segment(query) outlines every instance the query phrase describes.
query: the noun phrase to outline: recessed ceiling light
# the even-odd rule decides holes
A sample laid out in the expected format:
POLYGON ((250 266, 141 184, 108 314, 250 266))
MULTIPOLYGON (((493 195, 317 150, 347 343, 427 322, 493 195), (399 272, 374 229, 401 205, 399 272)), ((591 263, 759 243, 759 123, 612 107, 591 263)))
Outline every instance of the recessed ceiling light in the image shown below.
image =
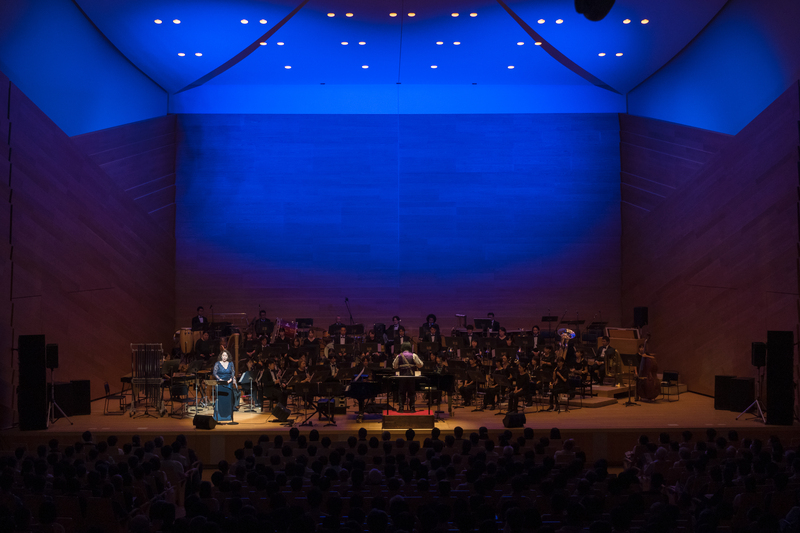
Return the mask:
POLYGON ((523 44, 525 43, 521 41, 516 43, 519 47, 520 46, 525 45, 523 44))
POLYGON ((280 46, 282 46, 286 43, 282 42, 277 42, 276 44, 280 46))
POLYGON ((329 17, 333 17, 336 15, 333 13, 327 13, 327 16, 329 17))
POLYGON ((367 65, 362 65, 361 69, 362 68, 363 69, 367 69, 370 67, 367 65))
POLYGON ((624 54, 620 52, 615 54, 618 58, 619 57, 624 56, 622 55, 624 54))
POLYGON ((454 17, 458 17, 459 15, 459 13, 455 12, 450 14, 452 15, 450 16, 454 17))
POLYGON ((647 24, 649 23, 649 19, 643 19, 641 22, 641 24, 647 24))
POLYGON ((630 24, 632 20, 627 18, 622 21, 624 25, 625 24, 630 24))
POLYGON ((460 45, 461 43, 460 41, 456 41, 452 43, 455 45, 460 45))
POLYGON ((443 42, 441 41, 437 41, 436 44, 439 45, 443 45, 443 42))
POLYGON ((263 24, 267 24, 267 20, 266 19, 262 19, 258 22, 263 25, 263 24))
POLYGON ((160 19, 156 19, 155 18, 154 23, 158 24, 162 24, 163 21, 160 19))
POLYGON ((291 69, 292 67, 289 65, 287 65, 283 68, 287 69, 291 69))
POLYGON ((182 52, 181 52, 177 54, 179 55, 177 56, 184 57, 186 54, 182 52))
POLYGON ((436 65, 431 65, 431 69, 436 69, 439 67, 436 65))
POLYGON ((396 17, 397 15, 397 13, 389 13, 389 16, 392 17, 396 17))
POLYGON ((416 13, 410 12, 409 14, 408 12, 408 17, 415 17, 416 15, 416 13))
POLYGON ((240 23, 241 22, 243 24, 247 24, 250 22, 246 19, 241 19, 240 23))
POLYGON ((470 12, 470 17, 477 17, 478 14, 474 12, 472 12, 471 14, 470 12))
POLYGON ((537 46, 541 46, 542 44, 542 42, 538 41, 537 40, 534 44, 537 46))
POLYGON ((267 44, 267 42, 265 41, 258 43, 262 46, 266 46, 267 44))
POLYGON ((556 24, 561 24, 563 23, 563 19, 558 19, 554 22, 556 22, 556 24))
POLYGON ((540 19, 536 22, 538 22, 538 24, 543 24, 545 23, 545 19, 540 19))
POLYGON ((350 44, 346 41, 344 41, 340 43, 342 44, 340 45, 346 45, 350 44))
POLYGON ((514 69, 515 67, 512 65, 510 65, 506 68, 510 69, 514 69))
POLYGON ((179 24, 182 22, 178 19, 173 19, 173 23, 175 24, 179 24))
POLYGON ((365 45, 366 43, 363 41, 361 41, 357 44, 361 45, 365 45))
POLYGON ((203 54, 199 52, 198 52, 194 54, 196 55, 194 56, 201 57, 203 54))
POLYGON ((346 15, 344 16, 349 17, 353 17, 353 13, 346 13, 346 15))
POLYGON ((602 52, 597 55, 601 57, 607 56, 606 55, 606 53, 604 52, 602 52))

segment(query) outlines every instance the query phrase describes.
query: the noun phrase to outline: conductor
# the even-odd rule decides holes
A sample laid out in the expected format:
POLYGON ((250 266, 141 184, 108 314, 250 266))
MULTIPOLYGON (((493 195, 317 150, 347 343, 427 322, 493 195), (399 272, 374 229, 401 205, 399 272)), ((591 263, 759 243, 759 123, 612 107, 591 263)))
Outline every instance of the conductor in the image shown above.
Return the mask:
MULTIPOLYGON (((393 364, 393 368, 398 371, 399 375, 413 377, 416 369, 422 369, 423 363, 417 354, 413 353, 411 344, 407 342, 403 342, 400 346, 400 352, 395 358, 393 364)), ((404 404, 408 406, 408 410, 415 411, 415 396, 416 396, 414 379, 401 379, 399 383, 400 411, 403 411, 404 404)))

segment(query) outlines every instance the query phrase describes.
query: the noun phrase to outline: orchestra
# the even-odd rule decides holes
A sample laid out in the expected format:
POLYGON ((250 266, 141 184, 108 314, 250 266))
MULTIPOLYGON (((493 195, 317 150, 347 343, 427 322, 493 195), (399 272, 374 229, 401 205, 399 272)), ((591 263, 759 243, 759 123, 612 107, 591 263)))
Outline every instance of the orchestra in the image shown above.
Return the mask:
MULTIPOLYGON (((528 407, 550 404, 548 410, 558 408, 561 395, 574 396, 576 388, 603 383, 607 366, 614 370, 617 387, 622 380, 619 357, 608 337, 599 337, 596 349, 575 342, 576 334, 567 328, 545 337, 536 324, 529 330, 507 330, 488 313, 489 320, 476 318, 480 331, 470 324, 444 338, 434 313, 428 315, 417 336, 408 336, 397 315, 393 316, 391 325, 368 328, 343 325, 340 317, 327 328, 298 327, 298 323, 268 319, 264 310, 244 328, 228 328, 225 335, 204 317, 201 306, 191 324, 196 340, 180 353, 180 364, 175 366, 182 374, 194 376, 202 390, 201 376, 213 377, 219 387, 229 387, 236 411, 242 394, 237 384, 242 372, 247 371, 252 381, 244 390, 253 396, 249 403, 267 413, 277 404, 286 405, 292 397, 297 399, 294 405, 313 408, 323 384, 341 383, 344 398, 355 399, 357 420, 362 420, 372 404, 379 406, 378 397, 385 395, 388 403, 393 396, 400 409, 414 411, 416 395, 424 391, 427 401, 438 404, 446 397, 450 414, 454 401, 464 407, 477 405, 479 410, 496 410, 506 404, 508 413, 523 411, 528 407), (449 376, 442 389, 437 376, 449 376)), ((640 346, 635 388, 638 398, 653 400, 660 389, 655 358, 640 346)), ((202 389, 203 399, 211 395, 202 389)))

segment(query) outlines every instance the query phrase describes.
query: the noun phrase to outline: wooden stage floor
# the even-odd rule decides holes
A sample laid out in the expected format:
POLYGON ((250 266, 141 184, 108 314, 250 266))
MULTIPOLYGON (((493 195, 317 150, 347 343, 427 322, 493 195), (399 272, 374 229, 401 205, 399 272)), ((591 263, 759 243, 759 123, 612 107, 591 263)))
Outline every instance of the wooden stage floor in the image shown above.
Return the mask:
MULTIPOLYGON (((678 401, 639 402, 637 406, 624 406, 625 399, 619 399, 617 403, 597 408, 572 408, 567 412, 537 412, 531 408, 526 409, 526 426, 534 429, 535 438, 548 435, 551 428, 558 427, 564 438, 575 438, 590 460, 605 458, 614 464, 621 462, 624 451, 631 449, 640 434, 648 434, 653 440, 662 432, 668 432, 675 440, 686 428, 698 435, 713 427, 724 436, 729 429, 736 429, 741 437, 751 436, 761 438, 777 435, 788 444, 794 438, 800 438, 800 423, 793 426, 768 426, 748 413, 737 420, 738 412, 714 410, 712 398, 692 393, 683 393, 678 401)), ((255 441, 263 433, 288 435, 288 427, 267 421, 273 418, 267 413, 236 412, 237 425, 218 425, 213 431, 194 429, 192 418, 177 419, 169 417, 147 418, 132 418, 128 416, 103 416, 103 400, 94 402, 92 415, 72 417, 73 426, 63 419, 57 421, 47 430, 22 432, 17 429, 0 431, 0 448, 7 451, 21 444, 31 446, 55 438, 64 443, 79 440, 82 431, 89 430, 98 438, 113 434, 125 443, 131 435, 138 434, 144 440, 160 435, 169 440, 178 434, 186 434, 190 444, 209 465, 223 458, 230 459, 247 438, 255 441)), ((291 414, 303 435, 314 429, 336 441, 342 441, 364 426, 370 436, 382 433, 382 416, 369 414, 362 423, 357 422, 353 413, 336 416, 337 426, 326 426, 315 417, 311 420, 314 426, 298 426, 303 419, 291 414)), ((490 435, 496 435, 505 430, 502 416, 496 415, 496 411, 472 412, 471 408, 454 409, 454 416, 443 415, 443 419, 435 425, 446 435, 459 425, 468 434, 483 426, 488 428, 490 435)), ((421 441, 431 429, 414 429, 421 441)), ((391 430, 392 438, 403 437, 404 430, 391 430)), ((514 435, 521 434, 522 429, 513 429, 514 435)), ((426 409, 416 414, 428 414, 426 409)))

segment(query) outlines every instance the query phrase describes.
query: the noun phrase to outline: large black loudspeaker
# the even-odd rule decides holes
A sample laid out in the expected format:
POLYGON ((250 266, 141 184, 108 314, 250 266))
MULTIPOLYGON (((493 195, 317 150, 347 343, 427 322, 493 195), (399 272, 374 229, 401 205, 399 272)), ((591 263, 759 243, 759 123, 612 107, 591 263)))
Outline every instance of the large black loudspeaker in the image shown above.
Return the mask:
POLYGON ((198 429, 202 429, 211 430, 216 427, 217 423, 212 416, 206 415, 196 415, 193 419, 193 425, 198 429))
POLYGON ((509 428, 516 428, 523 427, 526 422, 526 417, 524 413, 509 413, 504 417, 503 422, 504 427, 509 428))
POLYGON ((758 368, 766 366, 766 361, 767 347, 766 343, 757 342, 753 342, 751 345, 751 365, 758 368))
POLYGON ((715 410, 731 410, 730 403, 730 398, 731 382, 736 376, 718 375, 715 378, 714 405, 715 410))
POLYGON ((24 431, 46 429, 48 424, 47 378, 45 361, 46 357, 45 335, 19 335, 18 340, 18 366, 19 370, 18 397, 19 428, 24 431))
POLYGON ((649 324, 648 323, 648 307, 634 307, 634 325, 637 329, 649 324))
POLYGON ((279 422, 285 422, 289 417, 291 413, 284 405, 279 402, 273 407, 271 412, 272 416, 279 422))
POLYGON ((792 425, 794 412, 793 351, 793 331, 768 331, 767 338, 766 387, 767 391, 766 408, 767 424, 786 425, 792 425))
POLYGON ((49 369, 58 369, 59 363, 58 344, 47 344, 45 352, 46 360, 46 367, 49 369))

